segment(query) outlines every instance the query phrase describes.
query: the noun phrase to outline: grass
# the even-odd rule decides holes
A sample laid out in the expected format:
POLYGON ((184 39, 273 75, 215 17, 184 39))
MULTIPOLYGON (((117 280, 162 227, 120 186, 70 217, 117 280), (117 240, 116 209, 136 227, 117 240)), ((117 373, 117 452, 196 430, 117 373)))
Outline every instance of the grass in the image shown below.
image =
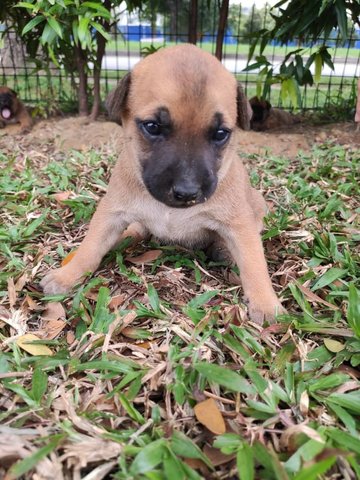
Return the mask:
POLYGON ((132 246, 126 241, 105 258, 99 271, 68 295, 44 299, 37 283, 48 268, 58 265, 79 243, 99 197, 103 194, 115 156, 109 146, 98 152, 60 154, 47 146, 41 151, 19 149, 1 154, 0 296, 0 477, 19 478, 112 479, 203 479, 324 480, 360 478, 360 387, 358 366, 360 361, 359 261, 359 149, 329 143, 316 145, 311 153, 299 153, 295 159, 251 156, 247 159, 254 185, 262 189, 272 208, 266 222, 264 241, 274 285, 289 313, 263 329, 247 320, 240 287, 236 286, 236 269, 208 262, 203 253, 148 243, 132 246), (137 256, 144 254, 153 259, 144 265, 137 256))
MULTIPOLYGON (((120 36, 114 40, 110 40, 107 45, 107 51, 110 52, 120 51, 127 52, 140 52, 142 48, 145 48, 152 44, 156 48, 166 45, 167 46, 175 45, 177 43, 169 41, 165 38, 161 41, 127 41, 120 38, 120 36)), ((329 47, 328 51, 333 58, 335 53, 336 59, 352 58, 350 59, 358 59, 360 50, 356 48, 339 48, 329 47)), ((230 55, 235 55, 235 54, 247 56, 249 52, 249 43, 240 43, 238 44, 224 44, 224 53, 230 55)), ((274 46, 268 45, 264 51, 264 56, 278 56, 283 57, 291 51, 296 49, 299 47, 281 46, 274 46)), ((204 42, 199 44, 200 47, 206 51, 213 53, 215 52, 215 42, 204 42)), ((309 56, 315 49, 308 48, 309 56)))

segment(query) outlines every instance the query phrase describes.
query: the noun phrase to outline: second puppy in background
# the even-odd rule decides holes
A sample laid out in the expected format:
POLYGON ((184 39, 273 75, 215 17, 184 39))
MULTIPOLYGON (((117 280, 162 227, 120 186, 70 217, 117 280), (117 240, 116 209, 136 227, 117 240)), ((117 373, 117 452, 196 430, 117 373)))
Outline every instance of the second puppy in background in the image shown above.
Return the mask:
POLYGON ((260 98, 255 96, 250 99, 250 103, 253 113, 251 120, 251 130, 260 131, 268 130, 300 123, 300 118, 286 111, 277 108, 273 108, 269 102, 260 98))
POLYGON ((15 91, 5 86, 0 86, 0 128, 4 128, 7 124, 15 124, 19 123, 22 131, 28 130, 33 126, 33 121, 25 106, 19 99, 15 91))

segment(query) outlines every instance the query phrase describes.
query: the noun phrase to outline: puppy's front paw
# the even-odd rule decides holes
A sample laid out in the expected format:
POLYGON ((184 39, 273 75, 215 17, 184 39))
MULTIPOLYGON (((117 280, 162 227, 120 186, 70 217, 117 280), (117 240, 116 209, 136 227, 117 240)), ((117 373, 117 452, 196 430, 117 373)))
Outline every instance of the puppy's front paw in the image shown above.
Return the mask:
POLYGON ((46 295, 60 294, 68 292, 76 282, 78 278, 73 276, 66 271, 65 267, 53 270, 46 274, 44 278, 41 280, 40 285, 46 295))
POLYGON ((262 301, 256 300, 250 300, 248 310, 250 319, 255 323, 262 325, 266 321, 270 323, 274 323, 277 315, 286 313, 285 308, 281 304, 279 300, 275 296, 275 298, 267 301, 263 300, 262 301))

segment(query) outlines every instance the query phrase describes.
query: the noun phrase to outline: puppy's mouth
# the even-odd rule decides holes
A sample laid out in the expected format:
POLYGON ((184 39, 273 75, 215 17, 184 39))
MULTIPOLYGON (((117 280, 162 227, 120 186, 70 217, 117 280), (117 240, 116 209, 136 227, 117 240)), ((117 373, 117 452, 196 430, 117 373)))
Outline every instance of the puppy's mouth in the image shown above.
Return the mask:
POLYGON ((178 198, 174 194, 173 189, 172 189, 166 199, 162 200, 166 205, 175 208, 190 208, 203 203, 207 201, 207 197, 203 196, 205 195, 200 194, 195 198, 186 199, 178 198))
POLYGON ((12 114, 10 109, 7 107, 3 107, 1 110, 1 115, 4 120, 6 120, 10 119, 11 115, 12 114))
POLYGON ((185 191, 172 186, 162 190, 158 185, 153 185, 146 182, 144 183, 149 193, 157 200, 169 207, 183 209, 194 207, 207 201, 215 191, 217 182, 213 182, 210 188, 185 191))

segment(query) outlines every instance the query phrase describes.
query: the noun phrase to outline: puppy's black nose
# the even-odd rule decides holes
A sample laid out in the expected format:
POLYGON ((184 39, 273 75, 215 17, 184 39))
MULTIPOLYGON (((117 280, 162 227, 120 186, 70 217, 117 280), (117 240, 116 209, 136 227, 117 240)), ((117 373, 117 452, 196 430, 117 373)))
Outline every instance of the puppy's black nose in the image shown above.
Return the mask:
POLYGON ((175 200, 182 202, 190 202, 196 200, 200 194, 200 189, 199 187, 195 185, 191 185, 187 186, 178 185, 173 187, 173 195, 175 200))

